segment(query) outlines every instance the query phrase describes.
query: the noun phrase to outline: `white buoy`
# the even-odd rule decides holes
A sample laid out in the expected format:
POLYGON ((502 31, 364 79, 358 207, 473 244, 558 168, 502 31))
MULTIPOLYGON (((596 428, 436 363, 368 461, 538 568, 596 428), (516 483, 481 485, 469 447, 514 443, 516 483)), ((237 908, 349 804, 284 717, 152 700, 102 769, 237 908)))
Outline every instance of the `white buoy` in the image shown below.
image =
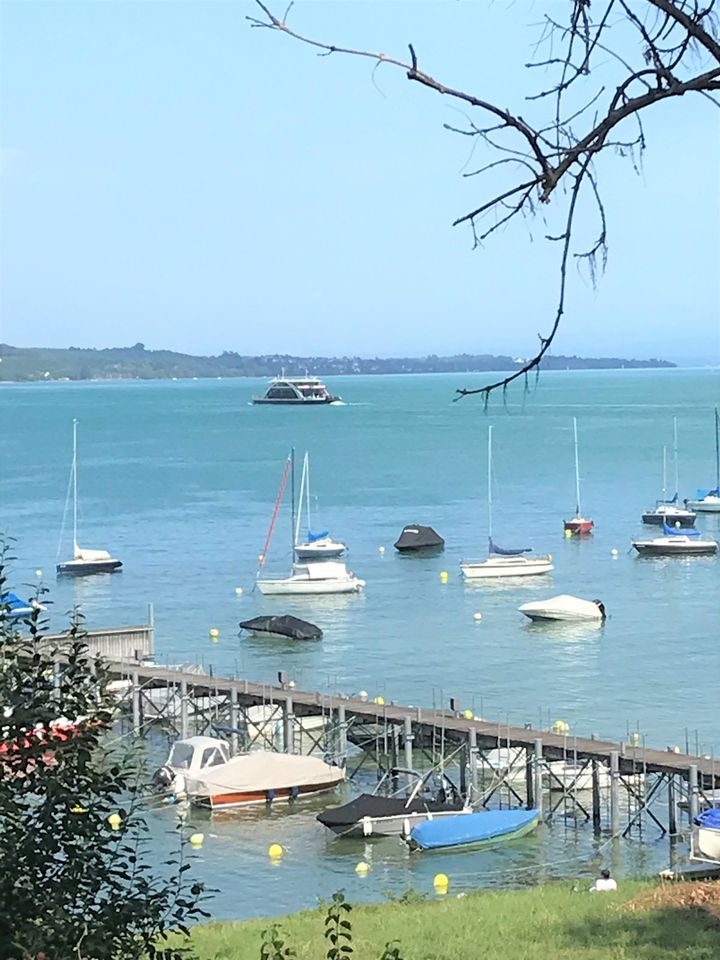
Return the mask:
POLYGON ((384 546, 380 546, 378 549, 378 551, 380 555, 384 555, 385 551, 385 547, 384 546))
POLYGON ((235 595, 239 597, 243 595, 243 588, 239 586, 235 588, 235 595))
POLYGON ((482 614, 483 613, 477 612, 473 615, 473 619, 477 622, 479 622, 483 619, 482 614))
POLYGON ((357 696, 359 700, 363 702, 367 702, 369 696, 368 692, 364 690, 360 690, 357 696))
POLYGON ((610 552, 612 557, 617 557, 619 552, 617 549, 618 548, 612 548, 610 552))
POLYGON ((36 577, 40 578, 43 576, 43 572, 41 569, 37 569, 35 572, 36 577))

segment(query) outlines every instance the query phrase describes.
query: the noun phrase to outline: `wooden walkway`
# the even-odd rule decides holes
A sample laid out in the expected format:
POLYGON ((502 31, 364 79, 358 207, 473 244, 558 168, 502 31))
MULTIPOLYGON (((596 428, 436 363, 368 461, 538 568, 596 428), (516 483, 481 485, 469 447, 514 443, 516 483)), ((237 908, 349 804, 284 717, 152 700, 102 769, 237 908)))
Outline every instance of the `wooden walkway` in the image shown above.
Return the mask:
POLYGON ((284 713, 299 718, 339 712, 343 718, 364 724, 392 724, 400 727, 413 737, 420 732, 441 731, 446 740, 458 743, 471 742, 483 750, 505 747, 523 748, 529 753, 540 751, 546 759, 596 760, 625 774, 641 771, 681 777, 704 788, 720 787, 720 759, 698 756, 636 745, 554 733, 550 731, 514 726, 465 717, 448 711, 375 703, 360 699, 258 683, 247 680, 236 680, 123 661, 109 663, 112 676, 132 681, 134 689, 174 688, 187 698, 203 698, 225 696, 241 707, 272 703, 281 707, 284 713))

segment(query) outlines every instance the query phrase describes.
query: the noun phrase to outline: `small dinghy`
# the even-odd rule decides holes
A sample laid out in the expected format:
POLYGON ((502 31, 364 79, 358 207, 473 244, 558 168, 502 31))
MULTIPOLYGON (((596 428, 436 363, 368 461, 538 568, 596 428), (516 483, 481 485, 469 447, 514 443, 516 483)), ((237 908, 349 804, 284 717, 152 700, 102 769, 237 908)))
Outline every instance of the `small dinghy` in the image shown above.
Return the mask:
POLYGON ((23 600, 13 593, 9 592, 0 596, 0 607, 6 608, 6 616, 11 619, 18 619, 31 616, 34 610, 43 611, 47 608, 34 599, 28 600, 23 600))
POLYGON ((314 640, 322 638, 323 634, 322 630, 312 623, 290 615, 281 616, 260 616, 239 623, 240 628, 254 635, 271 639, 314 640))
POLYGON ((509 810, 489 810, 462 816, 451 816, 440 819, 427 820, 412 829, 409 840, 410 848, 428 850, 490 843, 518 838, 535 829, 539 821, 540 813, 538 809, 523 810, 525 809, 509 810))
POLYGON ((432 527, 415 524, 404 526, 398 539, 393 545, 400 553, 408 553, 422 551, 439 551, 444 549, 445 541, 432 527))
POLYGON ((517 609, 533 621, 563 621, 567 622, 586 621, 603 621, 607 617, 604 605, 599 599, 587 600, 569 595, 561 595, 545 600, 529 602, 522 605, 517 609))

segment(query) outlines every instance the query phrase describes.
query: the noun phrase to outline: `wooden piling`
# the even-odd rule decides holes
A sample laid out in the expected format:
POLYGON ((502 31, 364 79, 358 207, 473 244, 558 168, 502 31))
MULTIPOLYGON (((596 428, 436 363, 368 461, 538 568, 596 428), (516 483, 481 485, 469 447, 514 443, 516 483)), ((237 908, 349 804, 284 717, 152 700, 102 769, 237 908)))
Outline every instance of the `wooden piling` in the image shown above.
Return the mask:
POLYGON ((611 833, 614 838, 619 834, 620 825, 619 792, 620 781, 619 766, 619 751, 613 749, 610 753, 610 807, 611 833))
POLYGON ((287 696, 282 708, 283 714, 283 742, 284 752, 290 754, 294 753, 294 725, 293 702, 292 697, 287 696))
POLYGON ((181 724, 181 739, 186 739, 189 734, 188 709, 188 684, 187 680, 183 679, 180 682, 180 702, 181 724))
POLYGON ((131 679, 132 687, 132 721, 133 733, 138 736, 141 726, 140 684, 139 675, 137 671, 133 671, 131 679))
POLYGON ((233 756, 238 753, 238 724, 239 720, 238 699, 238 690, 234 685, 230 691, 230 722, 231 732, 230 737, 231 751, 233 756))
POLYGON ((543 805, 543 742, 542 738, 536 738, 534 742, 533 775, 533 795, 535 807, 542 813, 543 805))
POLYGON ((691 824, 699 813, 698 766, 692 763, 688 768, 689 813, 691 824))
POLYGON ((593 759, 591 762, 592 780, 592 815, 593 831, 596 837, 601 833, 601 798, 600 789, 599 766, 598 761, 593 759))

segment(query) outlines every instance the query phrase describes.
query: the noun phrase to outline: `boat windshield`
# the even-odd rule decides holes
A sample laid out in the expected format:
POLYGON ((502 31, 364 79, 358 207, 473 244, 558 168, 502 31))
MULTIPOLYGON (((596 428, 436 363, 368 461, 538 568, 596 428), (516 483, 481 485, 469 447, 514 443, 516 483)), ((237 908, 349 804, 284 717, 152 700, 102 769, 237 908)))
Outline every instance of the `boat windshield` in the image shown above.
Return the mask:
POLYGON ((194 752, 192 745, 184 742, 178 742, 173 745, 168 762, 170 766, 179 769, 189 769, 191 765, 194 752))

